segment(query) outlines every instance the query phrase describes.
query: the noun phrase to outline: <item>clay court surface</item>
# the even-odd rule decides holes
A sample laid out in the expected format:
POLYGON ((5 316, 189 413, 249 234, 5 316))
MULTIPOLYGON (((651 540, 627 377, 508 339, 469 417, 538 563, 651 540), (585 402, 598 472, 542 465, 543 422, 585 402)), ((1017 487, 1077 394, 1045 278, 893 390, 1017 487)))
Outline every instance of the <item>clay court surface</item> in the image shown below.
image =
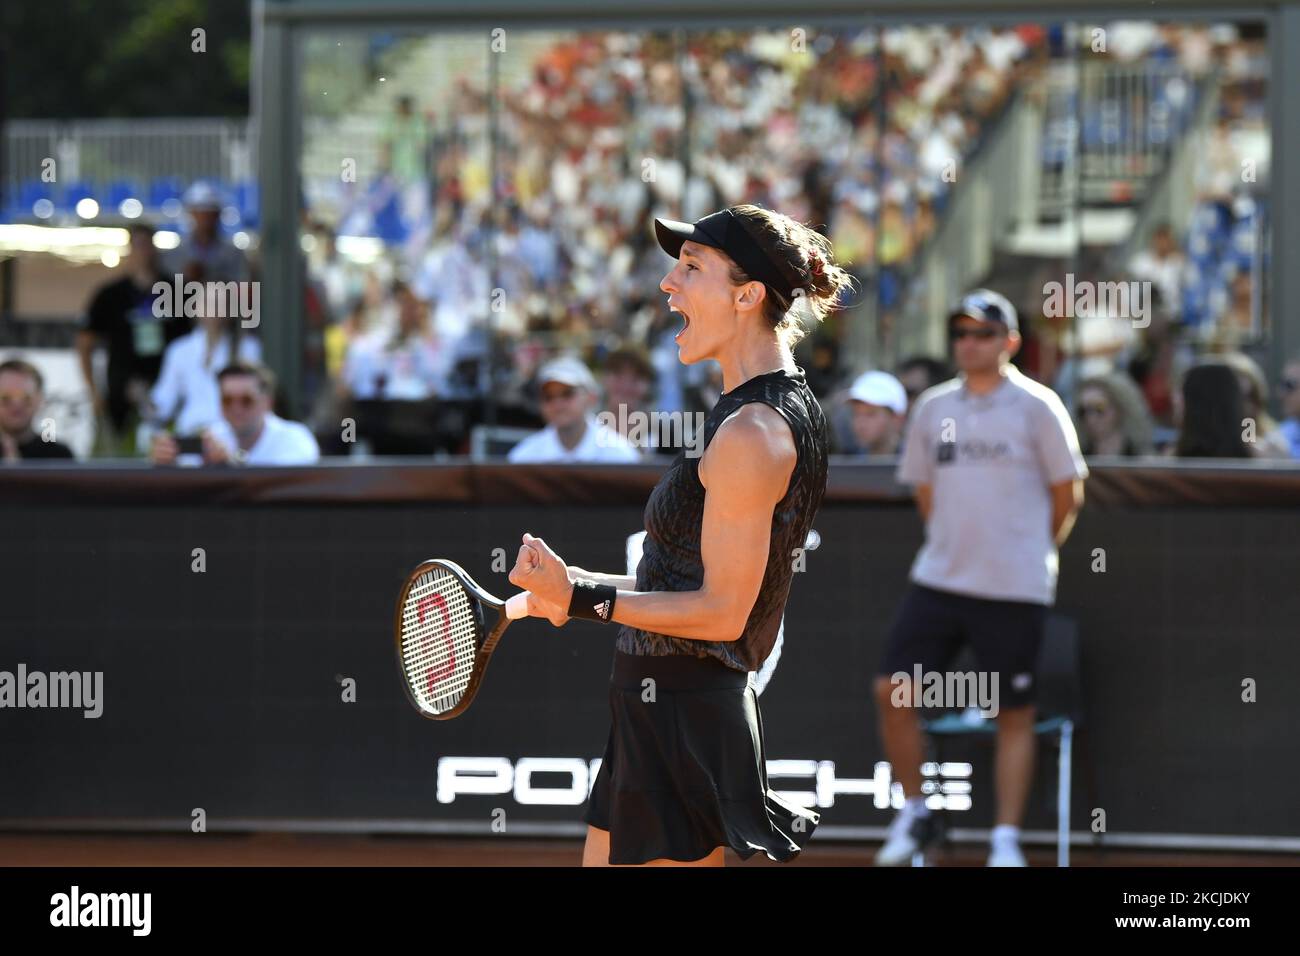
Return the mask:
MULTIPOLYGON (((209 834, 188 836, 140 834, 32 834, 0 833, 0 866, 577 866, 582 853, 579 841, 510 838, 382 837, 290 834, 209 834)), ((1300 866, 1296 855, 1077 848, 1072 849, 1071 864, 1084 867, 1211 866, 1300 866)), ((789 866, 869 866, 876 844, 826 842, 816 843, 789 866)), ((939 866, 982 866, 988 849, 981 844, 957 844, 936 859, 939 866)), ((1024 848, 1030 866, 1055 866, 1054 848, 1031 846, 1024 848)), ((729 853, 728 866, 780 866, 757 854, 745 863, 729 853)))

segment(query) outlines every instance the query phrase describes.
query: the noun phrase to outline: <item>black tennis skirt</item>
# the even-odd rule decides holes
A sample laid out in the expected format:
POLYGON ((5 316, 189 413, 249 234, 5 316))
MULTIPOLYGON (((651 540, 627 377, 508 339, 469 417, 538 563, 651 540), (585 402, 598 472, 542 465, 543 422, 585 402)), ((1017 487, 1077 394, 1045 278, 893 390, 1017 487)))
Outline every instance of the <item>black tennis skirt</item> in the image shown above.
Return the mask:
POLYGON ((639 656, 616 652, 609 690, 612 724, 605 753, 584 815, 586 823, 610 833, 610 864, 638 864, 657 859, 693 861, 706 857, 720 846, 731 847, 743 860, 762 850, 773 860, 787 862, 801 851, 819 821, 819 815, 782 799, 768 787, 759 703, 745 673, 728 667, 715 659, 681 655, 639 656))

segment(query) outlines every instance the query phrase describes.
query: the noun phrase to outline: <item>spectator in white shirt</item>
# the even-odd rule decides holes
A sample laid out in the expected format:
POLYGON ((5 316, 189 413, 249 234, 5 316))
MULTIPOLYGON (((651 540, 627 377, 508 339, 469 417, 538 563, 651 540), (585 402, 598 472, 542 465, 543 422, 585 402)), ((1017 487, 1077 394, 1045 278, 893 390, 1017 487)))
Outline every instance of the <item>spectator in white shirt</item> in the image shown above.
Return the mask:
POLYGON ((537 380, 540 388, 542 415, 548 426, 523 440, 507 455, 511 463, 634 463, 642 459, 635 446, 615 430, 597 421, 592 410, 598 398, 595 378, 585 364, 576 358, 564 357, 551 361, 540 370, 537 380))
POLYGON ((1160 291, 1162 303, 1169 312, 1176 316, 1181 313, 1182 287, 1188 268, 1186 259, 1177 247, 1171 226, 1167 222, 1158 224, 1152 234, 1151 247, 1135 255, 1129 265, 1129 272, 1137 279, 1152 282, 1160 291))
MULTIPOLYGON (((217 375, 223 418, 202 433, 202 462, 209 465, 230 464, 263 465, 303 465, 315 463, 319 458, 319 449, 315 438, 305 425, 280 418, 271 411, 275 390, 275 378, 265 367, 246 364, 233 364, 222 369, 217 375)), ((181 464, 178 442, 170 434, 160 433, 152 440, 151 457, 155 464, 181 464)))
POLYGON ((430 328, 427 304, 404 282, 398 281, 391 288, 397 311, 397 327, 395 331, 383 331, 356 339, 349 345, 344 362, 343 373, 344 386, 352 399, 421 401, 436 397, 443 389, 445 377, 445 356, 430 328))
POLYGON ((239 319, 203 315, 194 331, 175 340, 166 349, 158 379, 150 394, 154 420, 162 422, 173 421, 173 431, 180 435, 194 435, 220 420, 219 394, 215 372, 234 362, 261 363, 261 344, 246 331, 235 327, 239 319), (233 354, 231 341, 239 331, 238 356, 233 354))

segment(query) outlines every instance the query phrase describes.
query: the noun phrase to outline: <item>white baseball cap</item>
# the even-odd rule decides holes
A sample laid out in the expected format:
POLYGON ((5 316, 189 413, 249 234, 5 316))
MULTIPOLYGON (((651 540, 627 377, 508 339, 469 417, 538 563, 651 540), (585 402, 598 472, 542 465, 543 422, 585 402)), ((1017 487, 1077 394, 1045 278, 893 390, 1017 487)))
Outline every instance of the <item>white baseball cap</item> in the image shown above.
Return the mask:
POLYGON ((585 363, 575 357, 563 356, 545 363, 539 371, 537 381, 539 388, 549 382, 558 382, 565 385, 584 388, 594 393, 598 388, 594 376, 585 363))
POLYGON ((193 183, 186 191, 183 197, 185 207, 192 210, 220 210, 222 206, 221 196, 217 190, 208 182, 200 180, 193 183))
POLYGON ((849 391, 849 399, 887 408, 899 415, 905 414, 907 410, 907 396, 905 388, 899 380, 891 374, 881 371, 868 371, 859 376, 852 385, 849 391))

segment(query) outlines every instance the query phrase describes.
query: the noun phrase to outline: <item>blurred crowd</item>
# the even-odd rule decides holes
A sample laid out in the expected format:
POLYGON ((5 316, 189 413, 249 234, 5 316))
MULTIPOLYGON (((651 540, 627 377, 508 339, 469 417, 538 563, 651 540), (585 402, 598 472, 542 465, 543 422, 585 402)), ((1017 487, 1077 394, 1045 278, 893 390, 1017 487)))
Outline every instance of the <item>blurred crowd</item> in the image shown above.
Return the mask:
MULTIPOLYGON (((716 367, 680 365, 673 340, 679 321, 664 308, 659 282, 671 265, 646 226, 654 214, 690 220, 723 206, 752 201, 824 227, 841 261, 886 310, 902 295, 901 271, 937 227, 957 172, 1017 86, 1070 50, 1058 29, 1030 27, 899 27, 809 35, 736 31, 692 34, 589 33, 556 40, 521 79, 497 89, 496 197, 492 204, 489 90, 461 78, 452 106, 397 97, 381 129, 379 174, 346 194, 340 220, 326 224, 304 209, 304 392, 310 400, 304 428, 275 416, 274 378, 264 369, 258 335, 235 319, 158 314, 156 281, 244 282, 256 273, 218 226, 224 198, 200 182, 183 197, 189 227, 179 248, 162 252, 149 225, 133 224, 125 261, 89 301, 77 351, 102 425, 98 453, 173 461, 301 463, 318 455, 491 455, 516 447, 515 460, 632 460, 657 451, 603 433, 634 411, 695 416, 711 408, 722 385, 716 367), (379 255, 351 256, 339 248, 357 233, 382 239, 379 255), (106 352, 106 377, 94 372, 98 350, 106 352)), ((1057 390, 1076 413, 1086 452, 1135 455, 1177 450, 1236 455, 1237 445, 1199 435, 1207 397, 1260 426, 1246 454, 1297 454, 1296 363, 1272 387, 1248 352, 1266 331, 1260 278, 1268 209, 1240 174, 1243 136, 1264 121, 1260 42, 1225 28, 1119 24, 1110 29, 1108 57, 1176 62, 1194 75, 1222 72, 1221 107, 1198 174, 1199 205, 1185 234, 1163 224, 1120 274, 1097 272, 1080 279, 1147 281, 1154 292, 1149 326, 1096 310, 1067 320, 1046 318, 1036 292, 1013 297, 1029 321, 1017 365, 1057 390)), ((831 416, 836 453, 885 456, 896 452, 909 404, 921 390, 949 376, 945 356, 922 356, 865 374, 840 358, 853 303, 800 344, 796 357, 831 416)), ((22 457, 41 382, 15 365, 5 394, 5 459, 22 457)))
MULTIPOLYGON (((498 90, 497 207, 491 206, 488 91, 464 79, 445 113, 400 96, 382 127, 381 173, 367 188, 349 193, 337 231, 379 234, 395 254, 364 269, 339 254, 332 228, 316 223, 310 269, 331 314, 345 318, 324 333, 328 375, 351 398, 376 399, 374 359, 401 332, 399 316, 420 306, 426 343, 418 362, 426 390, 470 406, 454 417, 474 416, 473 398, 492 392, 502 424, 522 426, 539 413, 536 372, 549 356, 579 353, 595 368, 621 347, 645 352, 656 376, 651 409, 683 414, 707 408, 714 372, 679 367, 658 283, 671 264, 650 237, 651 213, 690 220, 727 205, 753 201, 821 225, 836 244, 838 259, 887 300, 897 296, 898 281, 890 270, 908 261, 933 230, 959 166, 1044 47, 1043 29, 899 28, 797 36, 733 31, 691 36, 594 32, 560 40, 538 57, 529 75, 498 90)), ((829 323, 806 349, 837 356, 844 326, 842 320, 829 323)))

